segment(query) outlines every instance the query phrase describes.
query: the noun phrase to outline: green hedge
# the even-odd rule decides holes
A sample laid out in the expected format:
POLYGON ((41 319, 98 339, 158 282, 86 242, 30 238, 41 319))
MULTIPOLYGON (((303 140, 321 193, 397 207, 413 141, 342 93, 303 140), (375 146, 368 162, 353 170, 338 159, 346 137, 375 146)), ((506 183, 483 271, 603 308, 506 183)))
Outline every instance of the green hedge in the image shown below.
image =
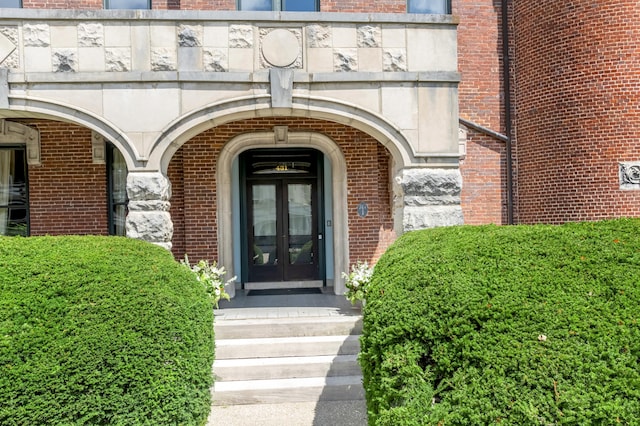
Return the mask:
POLYGON ((640 220, 616 220, 597 223, 568 224, 563 226, 455 227, 408 233, 399 239, 377 263, 365 309, 361 359, 371 425, 483 425, 494 424, 527 425, 569 424, 573 425, 640 424, 640 220))
POLYGON ((69 237, 7 238, 0 238, 0 423, 4 425, 175 425, 200 425, 205 423, 210 407, 211 366, 213 359, 213 312, 207 294, 188 269, 178 264, 167 250, 136 240, 113 237, 69 237))

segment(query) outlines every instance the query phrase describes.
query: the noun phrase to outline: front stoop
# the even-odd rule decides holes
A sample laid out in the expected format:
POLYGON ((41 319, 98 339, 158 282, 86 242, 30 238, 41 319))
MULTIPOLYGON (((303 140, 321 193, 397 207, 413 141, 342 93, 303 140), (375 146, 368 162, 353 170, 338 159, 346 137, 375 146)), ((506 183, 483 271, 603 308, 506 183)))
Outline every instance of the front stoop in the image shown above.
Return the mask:
POLYGON ((364 401, 364 390, 362 386, 362 374, 357 361, 359 350, 359 339, 362 328, 362 318, 358 314, 348 316, 308 317, 246 320, 238 319, 217 319, 215 326, 216 338, 216 360, 213 367, 215 382, 212 392, 213 404, 217 406, 325 401, 364 401))

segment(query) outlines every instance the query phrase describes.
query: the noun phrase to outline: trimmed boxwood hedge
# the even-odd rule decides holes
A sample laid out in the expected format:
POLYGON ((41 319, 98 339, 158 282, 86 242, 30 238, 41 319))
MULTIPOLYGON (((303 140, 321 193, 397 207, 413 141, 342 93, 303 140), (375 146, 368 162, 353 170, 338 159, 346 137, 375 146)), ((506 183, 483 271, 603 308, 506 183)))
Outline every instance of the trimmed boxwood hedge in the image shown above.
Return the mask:
POLYGON ((205 423, 210 407, 211 368, 214 350, 212 305, 204 289, 189 270, 175 261, 167 250, 140 241, 114 237, 3 237, 0 241, 0 425, 174 425, 200 425, 205 423))
POLYGON ((377 263, 364 312, 361 363, 371 425, 459 425, 638 424, 640 417, 640 221, 625 219, 592 223, 505 227, 491 226, 446 228, 408 233, 400 238, 377 263))

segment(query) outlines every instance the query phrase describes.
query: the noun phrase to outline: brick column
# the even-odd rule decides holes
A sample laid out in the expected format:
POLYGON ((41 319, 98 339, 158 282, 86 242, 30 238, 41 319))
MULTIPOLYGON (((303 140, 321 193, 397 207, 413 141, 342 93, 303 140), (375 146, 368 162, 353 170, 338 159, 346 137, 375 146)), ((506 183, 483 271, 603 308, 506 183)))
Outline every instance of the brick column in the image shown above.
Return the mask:
POLYGON ((173 225, 169 211, 171 194, 171 182, 160 172, 129 172, 127 179, 127 192, 129 200, 129 211, 126 221, 126 233, 128 237, 145 240, 170 250, 173 233, 173 225))
POLYGON ((435 227, 458 225, 464 224, 461 206, 461 197, 462 181, 459 169, 406 168, 400 171, 396 177, 396 191, 400 190, 401 194, 396 193, 396 214, 402 213, 402 232, 435 227))

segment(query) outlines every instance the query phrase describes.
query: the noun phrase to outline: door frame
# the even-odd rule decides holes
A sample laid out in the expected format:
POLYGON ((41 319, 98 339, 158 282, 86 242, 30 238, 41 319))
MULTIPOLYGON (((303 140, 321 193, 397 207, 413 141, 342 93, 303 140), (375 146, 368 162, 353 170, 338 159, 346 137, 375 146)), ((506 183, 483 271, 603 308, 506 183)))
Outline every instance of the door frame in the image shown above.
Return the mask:
MULTIPOLYGON (((321 287, 326 287, 326 274, 325 219, 324 215, 325 207, 323 179, 324 175, 324 157, 322 152, 314 148, 284 148, 255 148, 244 151, 239 157, 240 203, 241 272, 240 280, 241 288, 246 289, 321 287), (272 183, 280 186, 281 192, 278 202, 283 204, 279 207, 282 217, 276 218, 283 221, 279 224, 280 228, 286 224, 284 209, 287 183, 306 182, 313 182, 312 199, 312 204, 315 215, 312 227, 317 256, 314 268, 316 269, 313 279, 287 279, 287 264, 282 263, 281 280, 267 281, 250 281, 250 274, 249 243, 251 239, 249 225, 249 186, 254 182, 272 183), (246 166, 252 154, 305 155, 312 154, 312 175, 308 177, 273 173, 264 175, 263 179, 251 175, 246 166)), ((287 257, 285 253, 281 253, 283 263, 287 257)), ((281 233, 286 233, 282 229, 281 233)), ((283 245, 282 250, 286 249, 283 245)))
MULTIPOLYGON (((234 255, 237 249, 239 258, 239 238, 234 238, 234 214, 238 214, 239 207, 234 202, 234 176, 237 176, 238 166, 238 156, 244 151, 255 148, 274 147, 303 148, 313 148, 323 153, 331 169, 330 181, 332 200, 332 230, 333 237, 332 276, 327 276, 327 287, 332 286, 335 294, 343 295, 346 289, 341 274, 349 268, 348 210, 347 199, 347 172, 345 158, 338 145, 326 135, 315 132, 287 132, 283 139, 281 132, 269 131, 239 134, 228 141, 222 149, 218 158, 217 171, 217 202, 219 262, 228 272, 228 276, 238 276, 241 272, 236 267, 234 255)), ((240 283, 236 282, 236 286, 230 285, 226 289, 233 298, 237 285, 240 289, 240 283)))

